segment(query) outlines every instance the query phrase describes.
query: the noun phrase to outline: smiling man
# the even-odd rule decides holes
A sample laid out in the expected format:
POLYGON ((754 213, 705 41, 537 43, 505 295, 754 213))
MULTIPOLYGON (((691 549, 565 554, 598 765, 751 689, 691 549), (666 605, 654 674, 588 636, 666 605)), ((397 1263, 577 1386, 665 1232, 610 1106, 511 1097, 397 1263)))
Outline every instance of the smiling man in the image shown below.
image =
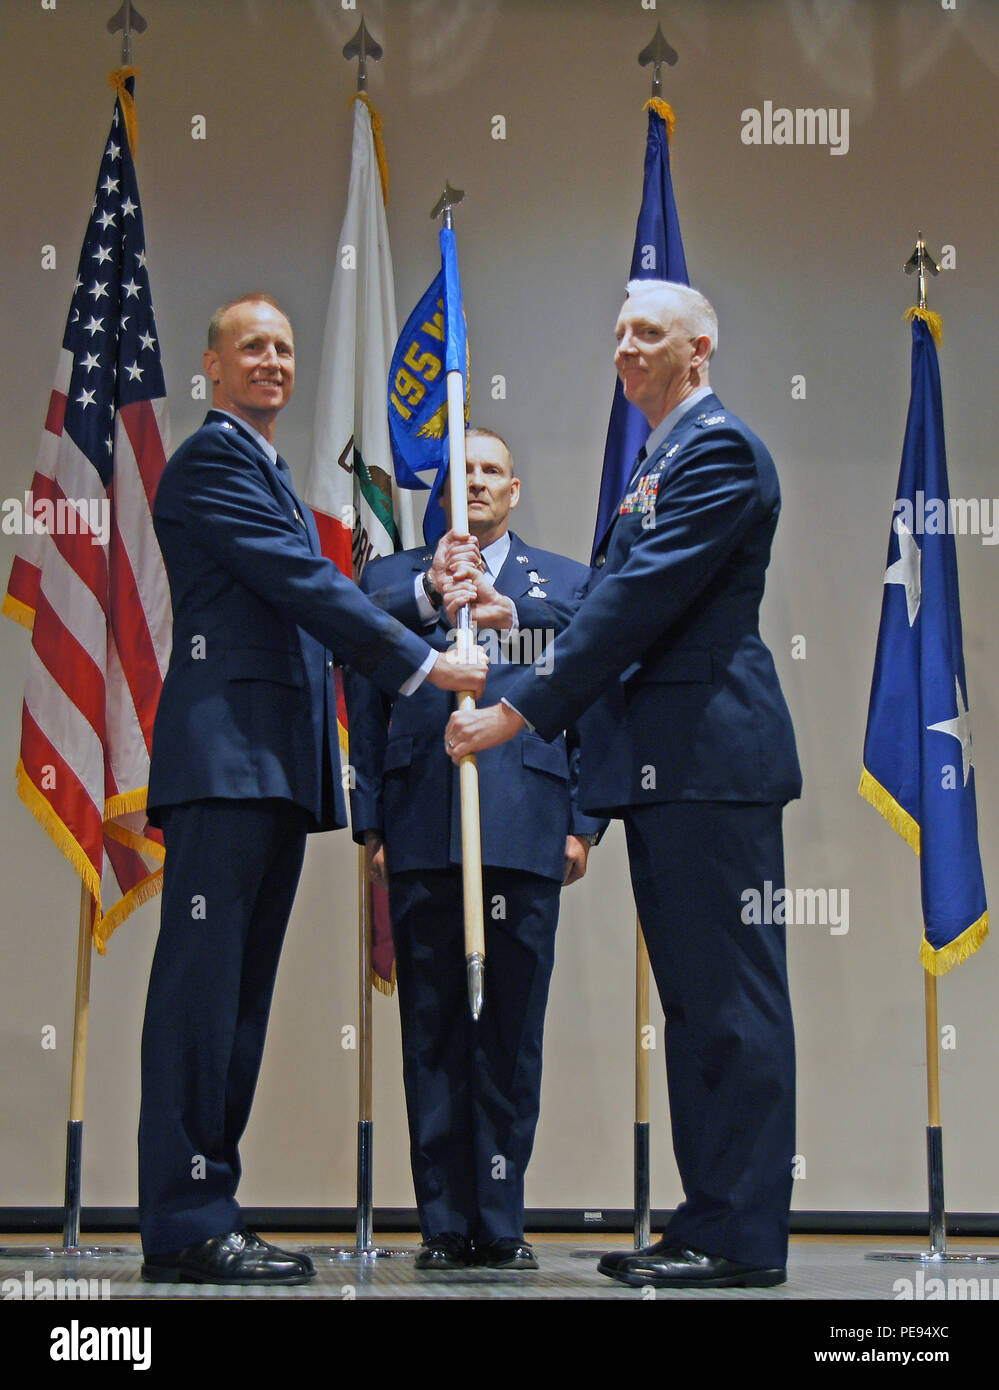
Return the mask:
POLYGON ((446 737, 453 758, 493 746, 531 726, 545 738, 577 718, 582 736, 580 803, 590 813, 620 816, 624 822, 633 890, 666 1018, 665 1049, 674 1149, 685 1195, 660 1241, 643 1251, 608 1254, 598 1265, 603 1273, 631 1285, 683 1286, 770 1285, 784 1282, 794 1147, 794 1048, 782 924, 748 925, 741 916, 745 890, 783 885, 782 806, 801 791, 793 730, 770 653, 759 637, 758 613, 781 500, 776 472, 766 446, 711 393, 707 368, 718 338, 714 310, 698 291, 666 282, 633 281, 617 321, 615 364, 628 399, 642 411, 652 429, 596 556, 578 611, 541 665, 510 682, 500 706, 452 715, 446 737))
MULTIPOLYGON (((459 779, 443 748, 443 732, 454 701, 437 690, 422 690, 411 700, 386 700, 368 679, 348 671, 346 685, 356 786, 351 793, 353 835, 366 846, 374 878, 388 885, 396 960, 413 1177, 424 1244, 415 1261, 420 1270, 461 1270, 472 1264, 514 1271, 536 1269, 534 1253, 524 1238, 524 1180, 539 1114, 544 1017, 553 962, 560 889, 584 876, 589 846, 605 823, 580 813, 576 798, 578 750, 561 732, 549 743, 528 732, 479 760, 479 775, 487 973, 486 1003, 477 1023, 469 1015, 463 936, 459 779)), ((509 516, 520 500, 520 485, 505 441, 486 430, 471 430, 465 439, 469 538, 447 534, 434 553, 421 548, 371 562, 361 578, 364 589, 440 651, 450 648, 457 607, 468 601, 481 636, 512 637, 492 663, 482 699, 495 703, 516 677, 524 647, 537 657, 569 618, 575 591, 586 578, 586 566, 532 546, 509 530, 509 516)))
POLYGON ((201 428, 178 448, 162 475, 154 505, 154 526, 167 569, 173 612, 173 647, 155 721, 148 796, 148 818, 162 828, 166 847, 160 933, 152 965, 142 1042, 142 1102, 139 1131, 139 1203, 146 1280, 216 1283, 300 1283, 314 1274, 309 1258, 278 1250, 246 1231, 235 1195, 240 1173, 238 1144, 249 1117, 281 946, 302 865, 307 832, 345 826, 333 684, 334 651, 391 693, 411 694, 426 681, 449 689, 482 688, 485 670, 447 659, 367 600, 321 553, 314 523, 273 443, 276 419, 294 389, 295 363, 292 326, 269 296, 250 295, 226 304, 212 317, 203 367, 213 384, 213 407, 201 428))

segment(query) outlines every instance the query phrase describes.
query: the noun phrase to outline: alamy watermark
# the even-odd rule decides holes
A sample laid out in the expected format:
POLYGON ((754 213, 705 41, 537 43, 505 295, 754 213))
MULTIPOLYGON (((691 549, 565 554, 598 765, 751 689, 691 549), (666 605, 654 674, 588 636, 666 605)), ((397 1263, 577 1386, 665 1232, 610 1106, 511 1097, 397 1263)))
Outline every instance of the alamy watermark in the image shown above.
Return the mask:
POLYGON ((771 100, 763 102, 763 108, 745 108, 741 114, 742 125, 741 142, 747 145, 823 145, 828 147, 830 155, 844 155, 848 153, 850 141, 850 108, 796 108, 776 107, 771 100))
POLYGON ((22 497, 9 497, 0 502, 0 531, 7 535, 82 535, 89 531, 92 544, 103 547, 109 544, 111 524, 110 499, 96 497, 75 499, 35 497, 31 491, 26 491, 22 497))
POLYGON ((894 1280, 892 1287, 895 1300, 934 1301, 999 1301, 999 1278, 980 1276, 950 1276, 945 1278, 931 1274, 929 1278, 921 1267, 913 1279, 901 1277, 894 1280))
POLYGON ((741 920, 748 925, 817 925, 828 926, 830 935, 845 935, 849 930, 849 889, 825 888, 775 888, 771 880, 765 880, 762 889, 748 888, 742 891, 741 898, 742 903, 741 920))
MULTIPOLYGON (((551 674, 554 659, 552 646, 556 635, 554 630, 525 628, 504 631, 488 628, 476 633, 473 626, 472 639, 479 648, 485 651, 491 666, 512 664, 517 665, 534 666, 539 675, 551 674)), ((459 629, 451 628, 447 634, 447 641, 454 649, 462 637, 459 629)))
POLYGON ((897 531, 900 526, 914 535, 967 534, 980 536, 984 545, 999 544, 999 498, 928 497, 919 489, 914 498, 900 497, 895 500, 893 512, 893 526, 897 531))
POLYGON ((0 1300, 26 1301, 99 1300, 111 1300, 111 1282, 110 1278, 82 1277, 78 1278, 58 1277, 54 1279, 46 1277, 37 1278, 32 1270, 28 1270, 21 1276, 8 1276, 0 1279, 0 1300))

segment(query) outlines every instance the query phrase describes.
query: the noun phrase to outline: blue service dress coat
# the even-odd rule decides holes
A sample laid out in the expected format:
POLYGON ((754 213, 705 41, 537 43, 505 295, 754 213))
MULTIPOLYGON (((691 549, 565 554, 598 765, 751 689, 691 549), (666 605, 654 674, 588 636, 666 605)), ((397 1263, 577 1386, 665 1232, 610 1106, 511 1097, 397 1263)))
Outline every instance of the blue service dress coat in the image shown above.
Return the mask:
MULTIPOLYGON (((548 741, 530 732, 478 756, 486 932, 485 1008, 478 1024, 471 1020, 467 1004, 462 927, 460 805, 457 771, 444 750, 444 731, 455 697, 424 685, 411 699, 384 700, 371 682, 348 670, 345 678, 354 784, 351 793, 352 832, 360 843, 369 829, 384 836, 402 1026, 404 1069, 414 1182, 423 1236, 452 1232, 480 1243, 523 1235, 523 1184, 538 1117, 543 1032, 567 833, 598 835, 607 822, 580 813, 576 800, 579 749, 574 733, 548 741)), ((525 661, 533 661, 567 621, 587 567, 532 546, 511 532, 511 546, 494 586, 516 603, 519 635, 504 648, 495 632, 485 633, 491 664, 480 706, 497 702, 525 661)), ((369 563, 361 583, 376 601, 427 637, 433 647, 447 651, 453 635, 444 616, 425 628, 414 597, 414 580, 431 565, 432 552, 416 549, 369 563)))
POLYGON ((173 610, 173 648, 157 711, 150 773, 149 814, 155 825, 160 807, 207 798, 285 798, 306 808, 318 829, 346 826, 346 807, 340 781, 332 663, 347 662, 388 689, 397 691, 428 655, 425 642, 361 598, 356 586, 322 555, 311 511, 297 497, 286 464, 273 465, 251 433, 225 414, 211 410, 203 427, 178 448, 160 479, 153 521, 167 570, 173 610), (324 770, 331 785, 324 800, 324 770))
POLYGON ((758 613, 781 500, 776 470, 763 443, 711 393, 689 409, 650 456, 638 464, 598 551, 577 615, 553 645, 551 674, 519 673, 505 693, 510 703, 546 738, 576 720, 582 735, 579 800, 588 811, 624 818, 634 893, 667 1018, 666 1051, 674 1145, 686 1197, 665 1232, 671 1245, 685 1245, 753 1265, 777 1267, 785 1263, 794 1137, 793 1041, 782 926, 742 923, 743 890, 784 883, 780 808, 802 788, 793 730, 770 653, 760 637, 758 613))
POLYGON ((151 972, 142 1044, 142 1103, 139 1134, 140 1225, 146 1254, 164 1254, 243 1227, 235 1193, 240 1171, 238 1143, 250 1113, 280 949, 299 876, 307 831, 346 825, 346 809, 339 772, 332 661, 348 659, 391 690, 401 686, 430 653, 426 643, 372 605, 321 554, 312 515, 295 493, 284 461, 273 464, 251 432, 223 413, 211 411, 202 427, 174 453, 158 484, 153 523, 165 560, 174 615, 173 648, 155 721, 148 798, 150 820, 163 827, 166 850, 160 931, 151 972))

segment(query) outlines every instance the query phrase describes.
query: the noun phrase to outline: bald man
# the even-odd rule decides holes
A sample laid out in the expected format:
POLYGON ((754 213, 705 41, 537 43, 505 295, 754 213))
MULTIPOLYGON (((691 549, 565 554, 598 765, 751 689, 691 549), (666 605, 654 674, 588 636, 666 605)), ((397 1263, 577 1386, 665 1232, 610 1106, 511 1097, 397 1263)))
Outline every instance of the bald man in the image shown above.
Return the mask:
MULTIPOLYGON (((537 1268, 536 1256, 524 1236, 524 1185, 539 1115, 544 1024, 562 888, 585 874, 588 850, 607 823, 580 813, 576 793, 578 754, 574 732, 547 743, 529 733, 478 761, 485 919, 486 1003, 478 1022, 469 1013, 463 938, 460 803, 457 774, 443 748, 443 732, 454 701, 429 689, 409 701, 387 700, 367 679, 348 671, 346 685, 356 783, 350 793, 354 837, 366 844, 374 875, 388 886, 397 969, 412 1169, 423 1241, 414 1266, 421 1271, 462 1270, 472 1265, 517 1272, 537 1268)), ((586 566, 528 543, 510 529, 510 515, 519 503, 521 486, 506 442, 490 430, 472 429, 466 436, 468 525, 473 547, 448 534, 434 552, 422 547, 370 562, 361 587, 441 651, 452 646, 454 616, 463 602, 474 603, 479 637, 494 653, 482 699, 496 702, 524 664, 539 658, 572 612, 572 599, 587 575, 586 566)))
POLYGON ((162 475, 154 505, 154 527, 164 557, 173 608, 173 648, 154 727, 148 799, 150 821, 163 829, 166 848, 160 932, 151 971, 142 1043, 142 1100, 139 1134, 139 1195, 145 1278, 156 1282, 301 1283, 315 1273, 307 1257, 279 1250, 246 1230, 235 1194, 241 1170, 238 1150, 258 1075, 278 960, 302 864, 307 832, 345 826, 333 684, 333 651, 393 694, 411 695, 425 679, 446 689, 483 688, 484 672, 448 659, 375 606, 322 555, 312 515, 298 497, 273 441, 277 416, 292 394, 295 377, 294 339, 288 318, 269 296, 250 294, 221 307, 211 320, 203 367, 213 384, 213 406, 202 427, 175 452, 162 475))
POLYGON ((758 613, 781 500, 776 472, 767 448, 711 391, 707 369, 717 341, 717 318, 706 298, 688 287, 657 281, 633 281, 617 321, 615 363, 627 398, 644 413, 651 430, 609 527, 600 539, 588 585, 575 617, 551 647, 549 671, 536 667, 509 684, 502 705, 452 716, 445 739, 454 759, 509 739, 529 724, 546 738, 577 719, 583 739, 579 802, 586 811, 623 818, 634 894, 666 1018, 665 1048, 674 1149, 685 1195, 660 1241, 641 1252, 614 1252, 600 1260, 600 1271, 626 1284, 671 1287, 767 1286, 784 1282, 794 1147, 794 1048, 782 924, 747 921, 746 895, 783 886, 782 808, 802 787, 793 730, 770 653, 759 637, 758 613))

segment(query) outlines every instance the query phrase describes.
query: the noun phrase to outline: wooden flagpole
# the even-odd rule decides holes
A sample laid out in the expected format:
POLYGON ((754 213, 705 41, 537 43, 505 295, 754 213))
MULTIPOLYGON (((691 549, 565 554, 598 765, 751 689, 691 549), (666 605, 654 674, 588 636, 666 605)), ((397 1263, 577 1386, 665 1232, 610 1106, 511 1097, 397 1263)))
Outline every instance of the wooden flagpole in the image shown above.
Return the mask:
MULTIPOLYGON (((459 760, 459 779, 461 806, 462 860, 466 968, 469 1005, 473 1018, 478 1020, 484 1003, 484 976, 485 954, 478 772, 475 754, 469 754, 459 760)), ((465 432, 465 393, 463 372, 460 368, 447 371, 447 390, 449 451, 449 479, 452 529, 462 533, 468 532, 465 432)), ((457 653, 460 660, 471 663, 475 642, 469 605, 464 605, 457 614, 457 653)), ((443 226, 453 231, 452 207, 463 199, 463 192, 447 184, 431 215, 434 219, 443 213, 443 226)), ((475 709, 475 697, 471 691, 461 691, 457 697, 457 709, 462 711, 475 709)))

